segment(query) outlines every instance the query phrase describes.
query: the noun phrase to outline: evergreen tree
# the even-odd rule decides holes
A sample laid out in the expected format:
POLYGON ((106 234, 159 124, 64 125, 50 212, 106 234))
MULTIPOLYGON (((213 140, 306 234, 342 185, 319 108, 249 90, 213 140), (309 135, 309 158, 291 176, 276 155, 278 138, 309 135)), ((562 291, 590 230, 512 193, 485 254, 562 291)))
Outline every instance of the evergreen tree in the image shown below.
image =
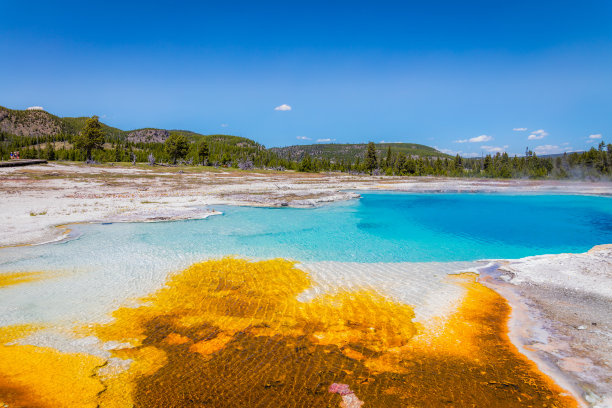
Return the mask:
POLYGON ((369 142, 367 148, 364 164, 364 167, 371 175, 373 170, 377 167, 378 162, 377 160, 375 144, 373 142, 369 142))
POLYGON ((177 159, 181 159, 185 157, 187 153, 188 149, 188 144, 187 140, 184 135, 177 133, 173 133, 165 140, 165 150, 171 158, 173 163, 176 163, 177 159))
POLYGON ((104 136, 98 116, 93 115, 91 118, 87 119, 85 126, 80 134, 75 137, 74 144, 75 148, 84 152, 87 160, 91 160, 93 150, 102 149, 104 142, 104 136))
POLYGON ((463 165, 461 156, 458 153, 455 158, 454 165, 455 163, 455 170, 460 171, 464 170, 463 169, 463 165))
POLYGON ((120 144, 117 142, 115 146, 114 153, 114 161, 117 162, 121 162, 122 157, 122 153, 120 144))
POLYGON ((198 155, 201 162, 203 163, 208 161, 210 152, 209 149, 208 143, 206 141, 202 141, 198 149, 198 155))
POLYGON ((54 147, 52 142, 47 142, 47 145, 45 151, 45 156, 46 160, 50 161, 54 161, 56 158, 54 147))
POLYGON ((310 172, 314 171, 313 164, 311 158, 308 154, 306 154, 299 164, 298 169, 298 171, 305 172, 310 172))

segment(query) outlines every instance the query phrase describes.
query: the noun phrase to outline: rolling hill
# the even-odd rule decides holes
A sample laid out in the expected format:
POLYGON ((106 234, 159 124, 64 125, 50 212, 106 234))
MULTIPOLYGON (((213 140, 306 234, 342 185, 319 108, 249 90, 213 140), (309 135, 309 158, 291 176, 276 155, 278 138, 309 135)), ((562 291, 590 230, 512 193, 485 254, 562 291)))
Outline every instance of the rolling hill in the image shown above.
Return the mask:
MULTIPOLYGON (((362 160, 365 155, 367 144, 313 144, 309 145, 296 145, 269 149, 280 157, 287 160, 298 161, 302 160, 306 154, 314 158, 335 162, 346 161, 351 161, 358 157, 362 160)), ((392 153, 399 153, 416 157, 451 157, 429 146, 412 143, 379 143, 375 144, 378 157, 385 157, 390 146, 392 153)))
MULTIPOLYGON (((89 117, 59 117, 43 110, 15 110, 0 106, 0 132, 23 137, 40 137, 64 135, 76 135, 80 133, 89 117)), ((172 132, 184 135, 190 142, 199 142, 203 140, 215 145, 221 144, 227 146, 257 150, 265 149, 262 145, 248 138, 230 135, 205 135, 186 130, 172 130, 149 128, 144 128, 132 130, 123 130, 101 123, 108 141, 129 141, 135 143, 163 143, 172 132)))

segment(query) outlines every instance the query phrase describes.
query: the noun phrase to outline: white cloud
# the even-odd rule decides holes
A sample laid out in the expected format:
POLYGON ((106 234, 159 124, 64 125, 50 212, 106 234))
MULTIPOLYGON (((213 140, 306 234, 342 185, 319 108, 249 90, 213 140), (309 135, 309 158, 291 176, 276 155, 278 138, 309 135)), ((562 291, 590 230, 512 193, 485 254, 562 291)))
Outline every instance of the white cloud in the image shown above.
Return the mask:
POLYGON ((436 146, 434 146, 434 150, 435 149, 443 153, 451 155, 455 155, 459 152, 454 151, 450 149, 443 149, 436 146))
POLYGON ((40 111, 44 110, 43 107, 39 106, 32 106, 25 109, 28 110, 42 110, 40 111))
POLYGON ((562 145, 566 146, 570 144, 569 142, 564 142, 562 145))
POLYGON ((563 149, 556 145, 541 145, 543 146, 538 146, 534 148, 534 152, 539 155, 551 154, 562 153, 563 149))
POLYGON ((486 135, 479 135, 481 136, 474 137, 469 139, 469 142, 472 143, 476 143, 485 142, 493 140, 493 137, 486 135))
POLYGON ((508 145, 504 145, 503 147, 490 146, 484 145, 480 148, 490 153, 495 153, 499 152, 500 153, 505 151, 508 147, 508 145))
POLYGON ((538 129, 540 130, 533 131, 528 137, 528 140, 538 140, 542 139, 548 135, 548 133, 542 129, 538 129))
POLYGON ((304 136, 297 136, 296 139, 301 140, 312 140, 311 138, 304 136))
POLYGON ((315 141, 319 143, 324 142, 332 142, 336 140, 337 139, 323 138, 322 139, 318 139, 315 141))
POLYGON ((485 135, 484 134, 479 136, 470 138, 471 139, 465 139, 453 141, 456 143, 468 143, 466 142, 474 143, 478 143, 485 142, 493 140, 493 136, 485 135))
POLYGON ((224 128, 228 127, 228 124, 226 123, 222 123, 220 126, 224 128))
POLYGON ((520 128, 513 128, 513 132, 514 131, 522 132, 527 130, 527 128, 522 127, 520 128))
POLYGON ((589 137, 589 139, 600 139, 602 138, 602 134, 591 134, 589 137))
POLYGON ((291 111, 292 109, 292 107, 286 104, 283 104, 274 108, 275 111, 291 111))
POLYGON ((461 151, 456 151, 449 149, 445 149, 439 148, 436 146, 434 146, 435 149, 442 153, 443 153, 454 156, 458 154, 463 157, 475 157, 479 156, 479 154, 474 152, 470 153, 465 152, 461 151))

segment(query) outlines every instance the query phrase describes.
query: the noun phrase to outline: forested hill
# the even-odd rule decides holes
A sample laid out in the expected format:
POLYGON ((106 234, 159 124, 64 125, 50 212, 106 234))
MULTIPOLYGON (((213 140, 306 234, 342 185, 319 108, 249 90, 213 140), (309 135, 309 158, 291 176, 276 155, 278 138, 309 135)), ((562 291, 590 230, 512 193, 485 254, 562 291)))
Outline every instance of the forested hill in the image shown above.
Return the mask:
MULTIPOLYGON (((50 137, 54 140, 65 140, 80 133, 84 127, 88 117, 59 117, 40 109, 30 110, 15 110, 0 106, 0 132, 8 135, 45 140, 50 137)), ((112 143, 118 142, 143 143, 164 143, 171 133, 177 133, 183 135, 191 142, 200 142, 205 140, 211 143, 221 143, 241 148, 262 149, 261 145, 253 140, 241 137, 228 135, 205 135, 185 130, 172 130, 149 128, 130 130, 123 130, 101 123, 106 141, 112 143)))
MULTIPOLYGON (((367 144, 314 144, 310 145, 297 145, 269 149, 284 159, 294 161, 300 161, 307 155, 315 159, 326 160, 334 162, 351 162, 358 158, 363 160, 367 149, 367 144)), ((385 157, 390 148, 393 154, 400 154, 415 157, 451 157, 431 147, 423 145, 411 143, 379 143, 375 145, 378 157, 385 157)))

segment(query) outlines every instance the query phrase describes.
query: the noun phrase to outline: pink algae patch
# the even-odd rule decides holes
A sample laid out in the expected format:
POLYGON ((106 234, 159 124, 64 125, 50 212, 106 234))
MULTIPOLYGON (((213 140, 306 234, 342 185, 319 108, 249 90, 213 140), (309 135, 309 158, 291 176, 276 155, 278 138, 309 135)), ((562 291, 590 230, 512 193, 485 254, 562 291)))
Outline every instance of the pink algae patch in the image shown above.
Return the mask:
POLYGON ((350 388, 348 384, 334 383, 332 383, 329 388, 329 392, 332 393, 336 393, 340 395, 345 395, 352 394, 353 392, 350 388))
POLYGON ((331 393, 336 393, 342 396, 342 401, 340 404, 340 408, 359 408, 365 403, 359 399, 350 388, 348 384, 336 383, 332 383, 330 386, 328 391, 331 393))

